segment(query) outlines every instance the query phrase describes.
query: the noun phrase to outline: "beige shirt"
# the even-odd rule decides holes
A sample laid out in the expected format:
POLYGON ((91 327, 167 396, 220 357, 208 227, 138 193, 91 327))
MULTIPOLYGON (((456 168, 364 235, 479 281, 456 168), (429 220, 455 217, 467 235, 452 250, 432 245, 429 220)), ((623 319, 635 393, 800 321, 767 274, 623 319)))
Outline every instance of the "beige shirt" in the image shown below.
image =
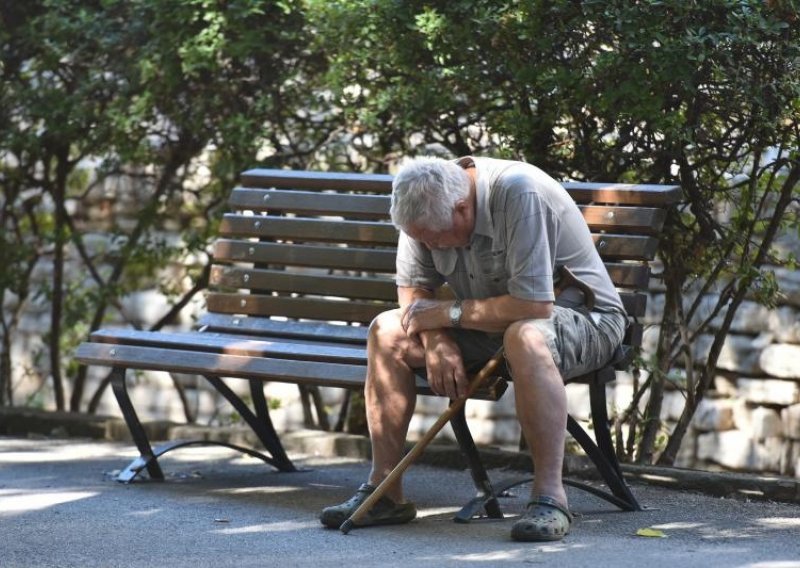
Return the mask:
MULTIPOLYGON (((596 311, 624 311, 621 300, 596 250, 589 230, 580 211, 564 188, 540 169, 526 163, 486 158, 472 158, 477 173, 476 194, 477 204, 474 230, 469 245, 462 248, 430 250, 401 231, 398 247, 396 281, 398 286, 435 289, 446 282, 460 299, 485 298, 508 294, 516 298, 539 301, 554 301, 553 276, 556 266, 566 265, 596 292, 596 311)), ((569 288, 559 298, 559 304, 572 305, 581 303, 580 292, 569 288)), ((463 158, 459 163, 465 165, 471 159, 463 158)))

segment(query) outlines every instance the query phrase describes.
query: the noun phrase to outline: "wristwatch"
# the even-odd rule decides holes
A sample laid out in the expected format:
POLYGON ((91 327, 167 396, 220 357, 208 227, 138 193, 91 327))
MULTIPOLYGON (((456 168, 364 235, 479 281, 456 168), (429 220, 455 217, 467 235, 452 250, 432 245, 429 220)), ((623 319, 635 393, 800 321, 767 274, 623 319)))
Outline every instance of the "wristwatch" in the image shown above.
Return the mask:
POLYGON ((449 314, 451 327, 458 328, 461 326, 462 310, 462 301, 458 298, 452 305, 449 310, 449 314))

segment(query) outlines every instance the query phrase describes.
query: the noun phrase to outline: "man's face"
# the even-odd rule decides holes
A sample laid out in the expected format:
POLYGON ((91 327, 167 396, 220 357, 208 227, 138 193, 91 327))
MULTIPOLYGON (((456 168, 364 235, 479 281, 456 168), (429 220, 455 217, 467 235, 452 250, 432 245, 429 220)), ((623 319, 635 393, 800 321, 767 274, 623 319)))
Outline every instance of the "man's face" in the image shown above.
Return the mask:
POLYGON ((467 200, 458 202, 454 211, 451 228, 443 231, 435 231, 423 226, 412 224, 405 228, 406 235, 423 244, 431 250, 437 249, 458 248, 469 245, 474 225, 474 219, 469 208, 469 204, 467 200))

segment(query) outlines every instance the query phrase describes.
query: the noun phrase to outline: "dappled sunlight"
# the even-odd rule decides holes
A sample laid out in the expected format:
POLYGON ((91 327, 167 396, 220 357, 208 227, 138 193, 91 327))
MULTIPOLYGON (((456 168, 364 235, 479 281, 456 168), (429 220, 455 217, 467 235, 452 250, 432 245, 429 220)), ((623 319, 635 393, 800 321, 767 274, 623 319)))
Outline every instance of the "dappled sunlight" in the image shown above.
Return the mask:
POLYGON ((2 465, 60 462, 71 462, 82 459, 93 459, 105 457, 119 458, 121 454, 120 448, 108 445, 72 443, 68 445, 59 444, 48 447, 46 453, 38 446, 35 451, 28 450, 4 451, 2 455, 2 465))
MULTIPOLYGON (((585 545, 561 542, 550 544, 541 544, 534 547, 528 546, 523 546, 519 548, 512 548, 500 550, 452 555, 447 558, 465 562, 491 562, 495 563, 510 562, 531 562, 531 554, 552 554, 569 552, 578 549, 585 548, 585 545)), ((420 560, 437 560, 437 558, 427 557, 420 560)), ((567 556, 563 558, 567 561, 567 556)))
POLYGON ((211 532, 226 535, 234 535, 258 533, 290 532, 307 529, 316 529, 320 527, 318 519, 312 519, 308 521, 281 521, 232 528, 232 527, 220 529, 211 532))
POLYGON ((214 489, 207 492, 211 493, 233 495, 265 495, 283 493, 291 493, 303 490, 303 487, 293 486, 274 486, 268 487, 260 486, 258 487, 248 487, 228 488, 214 489))
POLYGON ((669 523, 653 524, 652 527, 661 530, 678 530, 699 529, 707 525, 705 523, 685 522, 671 522, 669 523))
POLYGON ((787 529, 796 528, 800 528, 800 517, 773 517, 767 518, 756 519, 755 522, 760 525, 770 528, 787 529))
POLYGON ((162 513, 164 509, 158 508, 151 509, 137 511, 134 511, 127 514, 128 516, 139 517, 148 517, 156 515, 162 513))
POLYGON ((43 492, 38 489, 34 491, 20 490, 0 490, 0 516, 4 516, 10 513, 22 513, 42 510, 54 506, 90 498, 97 496, 98 492, 74 491, 63 491, 43 492))

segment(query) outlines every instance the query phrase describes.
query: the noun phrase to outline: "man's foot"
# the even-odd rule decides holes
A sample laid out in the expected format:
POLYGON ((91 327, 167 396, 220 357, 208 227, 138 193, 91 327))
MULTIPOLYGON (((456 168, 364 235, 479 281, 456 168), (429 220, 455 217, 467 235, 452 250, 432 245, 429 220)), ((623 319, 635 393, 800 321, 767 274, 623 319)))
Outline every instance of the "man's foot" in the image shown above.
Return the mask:
POLYGON ((570 526, 573 518, 567 508, 551 497, 545 496, 536 496, 529 502, 525 514, 513 524, 511 534, 513 540, 520 541, 554 541, 559 540, 569 533, 570 526))
MULTIPOLYGON (((414 504, 410 502, 398 504, 386 497, 381 497, 372 508, 358 522, 355 526, 361 527, 375 525, 383 525, 408 523, 416 517, 416 509, 414 504)), ((320 522, 328 528, 338 529, 375 490, 374 486, 367 484, 363 484, 352 498, 341 504, 325 508, 320 515, 320 522)))

